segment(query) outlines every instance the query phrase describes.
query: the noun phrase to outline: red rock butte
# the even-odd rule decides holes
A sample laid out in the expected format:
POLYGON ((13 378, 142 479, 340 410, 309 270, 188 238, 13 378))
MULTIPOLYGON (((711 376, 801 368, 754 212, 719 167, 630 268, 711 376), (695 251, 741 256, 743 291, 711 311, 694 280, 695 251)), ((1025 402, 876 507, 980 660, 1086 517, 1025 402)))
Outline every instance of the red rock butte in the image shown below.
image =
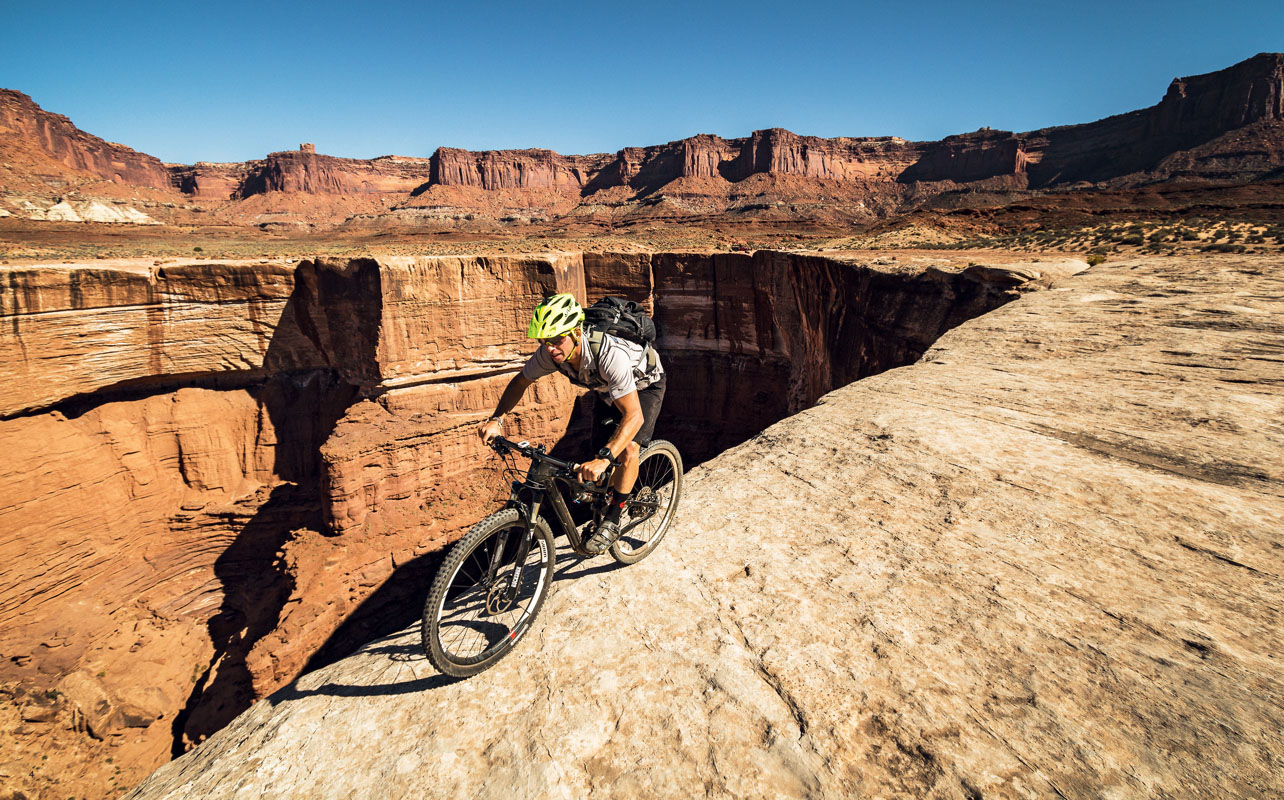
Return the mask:
MULTIPOLYGON (((19 91, 0 90, 0 153, 11 164, 58 167, 80 177, 160 190, 201 202, 225 204, 228 219, 245 223, 274 208, 299 212, 286 198, 299 195, 340 198, 336 206, 306 212, 319 224, 424 224, 433 220, 423 212, 462 211, 498 220, 524 209, 550 217, 613 218, 625 212, 666 219, 754 213, 801 219, 870 221, 934 203, 968 203, 969 193, 1005 193, 1014 198, 1039 192, 1181 184, 1219 184, 1277 180, 1284 165, 1284 55, 1267 52, 1215 73, 1174 79, 1157 105, 1090 123, 1018 133, 985 129, 932 142, 910 142, 892 136, 824 139, 771 128, 735 140, 704 134, 665 144, 621 149, 614 154, 564 155, 541 149, 474 152, 441 146, 429 157, 340 158, 316 153, 313 145, 243 163, 174 165, 78 131, 67 118, 45 112, 19 91)), ((26 168, 24 190, 38 188, 30 179, 41 170, 26 168)))

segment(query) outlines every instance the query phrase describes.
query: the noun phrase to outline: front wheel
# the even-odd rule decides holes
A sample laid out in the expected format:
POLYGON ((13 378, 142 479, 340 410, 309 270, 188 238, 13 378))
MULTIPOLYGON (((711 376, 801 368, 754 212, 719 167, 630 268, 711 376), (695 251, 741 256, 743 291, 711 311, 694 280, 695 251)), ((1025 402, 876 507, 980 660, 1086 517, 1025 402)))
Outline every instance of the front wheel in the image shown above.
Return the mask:
POLYGON ((656 548, 667 531, 681 495, 683 472, 681 456, 674 444, 661 440, 654 440, 640 453, 638 477, 634 487, 634 496, 621 518, 622 535, 610 548, 611 557, 625 565, 635 563, 648 555, 656 548))
POLYGON ((444 674, 455 677, 466 677, 480 673, 506 655, 532 625, 551 586, 554 564, 554 538, 545 520, 537 517, 528 542, 526 527, 517 509, 504 509, 477 523, 451 550, 432 583, 423 613, 421 632, 424 650, 431 663, 444 674))

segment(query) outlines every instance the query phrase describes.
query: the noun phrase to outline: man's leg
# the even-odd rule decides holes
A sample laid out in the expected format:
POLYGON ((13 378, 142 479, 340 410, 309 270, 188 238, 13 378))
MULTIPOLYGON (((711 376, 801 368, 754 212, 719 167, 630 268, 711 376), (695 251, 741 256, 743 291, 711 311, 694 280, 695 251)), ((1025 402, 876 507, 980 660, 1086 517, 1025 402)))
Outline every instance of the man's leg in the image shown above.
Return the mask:
POLYGON ((604 536, 597 537, 599 546, 604 539, 608 546, 618 535, 622 511, 631 498, 638 474, 640 450, 651 440, 665 390, 665 379, 637 393, 643 414, 643 425, 621 455, 621 462, 614 472, 611 483, 614 490, 610 503, 599 530, 604 536))

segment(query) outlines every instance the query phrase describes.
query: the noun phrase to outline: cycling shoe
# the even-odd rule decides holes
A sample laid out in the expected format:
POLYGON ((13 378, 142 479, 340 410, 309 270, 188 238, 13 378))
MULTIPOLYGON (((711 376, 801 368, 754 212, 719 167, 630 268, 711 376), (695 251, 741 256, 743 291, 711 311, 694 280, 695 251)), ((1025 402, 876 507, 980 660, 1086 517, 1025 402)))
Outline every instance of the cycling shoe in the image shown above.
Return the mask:
POLYGON ((604 520, 597 527, 593 534, 585 543, 585 550, 592 555, 597 555, 606 551, 613 543, 619 539, 621 532, 619 525, 609 520, 604 520))

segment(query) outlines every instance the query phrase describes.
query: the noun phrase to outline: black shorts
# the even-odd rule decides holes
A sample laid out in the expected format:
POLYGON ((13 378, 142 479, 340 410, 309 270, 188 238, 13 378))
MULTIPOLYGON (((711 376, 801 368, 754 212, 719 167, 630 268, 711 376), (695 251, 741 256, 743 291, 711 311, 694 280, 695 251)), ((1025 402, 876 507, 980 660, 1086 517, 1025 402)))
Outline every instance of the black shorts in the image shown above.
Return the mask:
MULTIPOLYGON (((651 440, 665 392, 667 374, 661 376, 660 380, 638 392, 639 403, 643 414, 643 424, 632 440, 644 448, 651 440)), ((597 452, 609 442, 623 416, 621 411, 613 404, 606 403, 600 394, 595 392, 596 399, 592 443, 593 452, 597 452)))

